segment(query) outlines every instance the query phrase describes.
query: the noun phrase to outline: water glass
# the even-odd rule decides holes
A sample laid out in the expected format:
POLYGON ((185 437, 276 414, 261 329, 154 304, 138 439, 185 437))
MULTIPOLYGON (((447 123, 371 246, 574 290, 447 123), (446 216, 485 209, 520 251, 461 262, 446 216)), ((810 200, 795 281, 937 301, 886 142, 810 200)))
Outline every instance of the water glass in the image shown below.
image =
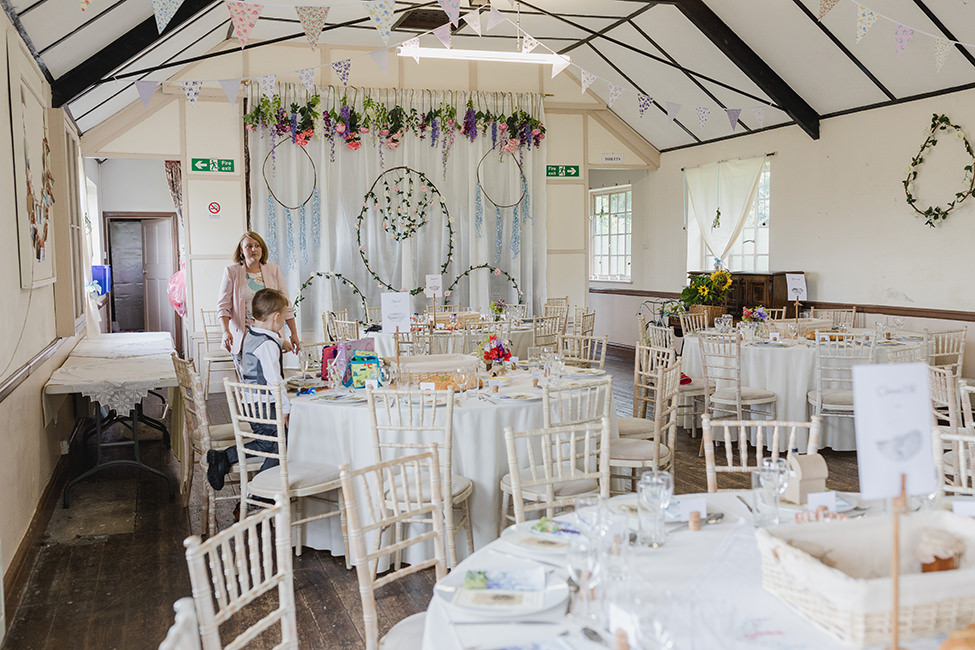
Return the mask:
POLYGON ((797 325, 794 323, 789 323, 786 325, 788 333, 790 339, 797 339, 799 331, 797 325))
POLYGON ((758 527, 765 527, 780 524, 779 507, 779 498, 785 492, 788 482, 788 474, 786 461, 782 458, 763 458, 761 464, 752 474, 752 484, 754 519, 754 524, 758 527))
POLYGON ((593 597, 593 590, 597 583, 601 565, 600 558, 601 541, 597 538, 591 538, 587 535, 571 535, 566 553, 567 568, 570 578, 578 585, 579 589, 574 595, 570 610, 573 617, 578 618, 581 624, 588 625, 597 613, 592 605, 593 597))
POLYGON ((642 543, 655 548, 663 545, 666 541, 667 536, 666 521, 666 512, 673 494, 673 477, 668 471, 649 471, 642 475, 638 485, 638 509, 640 524, 640 537, 642 543))
POLYGON ((541 362, 544 353, 547 351, 545 347, 539 346, 533 346, 528 348, 528 359, 530 363, 534 363, 536 364, 541 362))
POLYGON ((894 328, 898 333, 902 331, 904 327, 905 322, 903 317, 893 317, 893 324, 894 328))
POLYGON ((592 536, 599 534, 607 515, 604 511, 604 501, 600 495, 596 494, 578 496, 575 500, 575 515, 578 522, 583 531, 592 536))
POLYGON ((714 327, 716 331, 724 333, 724 325, 725 321, 724 321, 723 317, 718 317, 714 319, 714 327))

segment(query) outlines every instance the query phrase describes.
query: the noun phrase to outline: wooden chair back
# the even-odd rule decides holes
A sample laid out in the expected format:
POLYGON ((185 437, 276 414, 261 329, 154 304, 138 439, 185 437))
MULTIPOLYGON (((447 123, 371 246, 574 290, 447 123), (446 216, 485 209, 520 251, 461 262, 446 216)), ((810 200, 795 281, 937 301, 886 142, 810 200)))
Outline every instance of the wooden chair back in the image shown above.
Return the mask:
POLYGON ((856 319, 856 307, 848 309, 823 309, 811 308, 811 317, 818 318, 831 319, 833 327, 839 327, 854 328, 856 319))
POLYGON ((372 307, 370 305, 366 310, 367 322, 371 324, 380 324, 382 321, 382 311, 381 306, 372 307))
MULTIPOLYGON (((713 331, 699 331, 698 336, 702 359, 702 365, 705 385, 713 384, 719 388, 733 387, 735 391, 737 411, 741 411, 740 406, 742 402, 741 389, 741 383, 740 338, 737 332, 722 333, 713 331)), ((705 390, 705 412, 713 415, 710 395, 705 390)))
POLYGON ((206 352, 217 351, 221 350, 220 343, 221 323, 218 310, 211 310, 201 309, 201 321, 203 326, 204 336, 204 344, 206 352), (217 345, 211 345, 215 341, 217 345))
POLYGON ((334 334, 333 341, 339 342, 360 339, 359 324, 358 320, 343 320, 335 318, 332 322, 334 329, 334 334))
POLYGON ((961 429, 954 433, 944 427, 935 427, 933 431, 933 451, 935 464, 938 475, 938 493, 956 496, 975 496, 975 431, 969 428, 961 429), (951 459, 950 465, 945 461, 951 459))
POLYGON ((506 304, 505 312, 509 321, 519 322, 519 323, 529 317, 529 304, 520 303, 518 304, 506 304))
POLYGON ((379 650, 379 628, 376 590, 409 575, 434 567, 437 581, 446 575, 444 548, 444 502, 441 489, 439 455, 435 445, 429 445, 426 452, 386 460, 376 464, 354 470, 347 464, 341 465, 340 474, 352 555, 357 575, 365 629, 366 650, 379 650), (433 543, 435 557, 378 575, 378 567, 392 564, 393 556, 409 546, 433 543), (386 545, 382 544, 383 535, 404 521, 432 521, 432 527, 404 526, 406 536, 386 545), (407 490, 389 489, 395 485, 412 486, 407 490))
POLYGON ((597 421, 593 421, 520 432, 516 432, 509 426, 504 431, 511 485, 515 521, 520 524, 526 520, 526 513, 544 511, 545 516, 551 517, 572 506, 578 493, 568 495, 560 494, 556 487, 569 481, 592 481, 594 492, 605 498, 609 497, 610 477, 609 454, 609 418, 603 417, 597 421), (530 501, 524 497, 527 490, 534 496, 530 501))
POLYGON ((533 347, 544 347, 552 351, 557 349, 559 335, 562 333, 563 322, 562 317, 557 315, 549 316, 548 315, 542 318, 536 318, 534 322, 533 335, 533 347))
POLYGON ((853 387, 852 370, 854 366, 873 363, 873 337, 869 340, 862 334, 831 332, 815 332, 816 355, 815 368, 815 398, 813 404, 815 414, 825 414, 830 416, 853 417, 853 409, 829 409, 824 413, 824 391, 841 391, 851 394, 853 387))
POLYGON ((956 378, 960 379, 963 365, 967 330, 963 328, 955 330, 935 331, 924 330, 924 347, 929 365, 937 367, 944 367, 950 369, 956 378))
POLYGON ((675 349, 675 337, 673 329, 669 327, 665 327, 650 325, 645 328, 646 336, 646 345, 658 348, 666 348, 675 349))
POLYGON ((206 395, 202 380, 196 370, 192 360, 183 360, 174 352, 171 356, 177 377, 184 415, 184 424, 181 438, 183 453, 180 475, 181 493, 185 508, 188 504, 195 460, 195 453, 198 449, 204 456, 211 447, 208 415, 206 405, 206 395))
MULTIPOLYGON (((653 453, 652 460, 654 469, 659 469, 660 451, 661 444, 666 444, 672 454, 676 454, 675 446, 676 442, 677 424, 681 370, 680 361, 665 366, 661 365, 657 367, 654 374, 655 396, 653 411, 654 428, 652 434, 645 438, 653 441, 653 453)), ((676 469, 675 462, 671 469, 673 474, 676 469)))
POLYGON ((546 299, 545 305, 547 306, 552 305, 568 307, 568 297, 567 296, 563 297, 550 297, 546 299))
POLYGON ((634 370, 633 417, 645 419, 648 406, 653 407, 657 401, 656 393, 657 389, 657 370, 675 364, 676 354, 672 348, 647 346, 637 343, 634 360, 634 370))
POLYGON ((547 385, 543 388, 543 427, 547 428, 598 421, 603 417, 609 418, 612 392, 612 376, 605 376, 596 381, 565 387, 551 387, 547 385))
POLYGON ((887 353, 887 363, 911 363, 918 362, 925 360, 922 353, 922 344, 911 344, 889 349, 887 353))
MULTIPOLYGON (((799 449, 798 437, 801 432, 806 432, 807 438, 805 449, 807 454, 817 453, 821 431, 821 417, 813 415, 810 422, 760 420, 732 420, 728 419, 712 420, 707 415, 702 418, 703 441, 706 469, 707 489, 709 493, 718 491, 717 474, 734 473, 747 475, 760 467, 765 454, 766 447, 770 447, 770 457, 776 459, 780 457, 780 442, 783 436, 788 436, 787 448, 791 450, 799 449), (715 442, 724 442, 724 464, 718 466, 715 455, 715 442), (755 431, 755 455, 751 456, 748 432, 749 427, 755 431), (736 442, 738 453, 735 458, 736 442)), ((740 485, 733 489, 743 489, 740 485)))
POLYGON ((552 305, 546 304, 544 308, 544 318, 554 317, 558 317, 558 334, 565 334, 568 320, 568 305, 552 305))
POLYGON ((594 332, 595 317, 596 315, 595 311, 584 312, 581 317, 581 325, 579 331, 580 334, 584 336, 592 336, 594 332))
POLYGON ((936 421, 947 425, 951 433, 955 433, 964 427, 963 418, 962 403, 959 397, 960 393, 957 379, 950 368, 929 366, 929 384, 933 413, 936 421))
POLYGON ((679 318, 683 336, 687 336, 693 334, 706 330, 709 326, 707 322, 707 314, 703 312, 698 313, 685 313, 679 314, 679 318))
POLYGON ((158 650, 201 650, 201 640, 199 626, 194 602, 191 596, 178 599, 174 604, 175 619, 166 636, 159 646, 158 650))
POLYGON ((279 495, 273 507, 262 509, 203 542, 196 536, 185 539, 186 555, 204 650, 221 650, 225 648, 240 648, 267 630, 280 627, 280 642, 275 648, 297 649, 298 643, 294 596, 290 528, 290 505, 286 497, 279 495), (272 612, 251 617, 237 615, 250 604, 265 594, 277 590, 277 605, 272 612), (222 645, 219 627, 232 617, 245 622, 257 619, 228 644, 222 645))
POLYGON ((608 336, 597 337, 581 335, 560 335, 557 340, 557 352, 562 355, 566 365, 579 367, 604 369, 606 352, 608 341, 608 336))
POLYGON ((336 311, 322 312, 322 324, 324 340, 328 342, 333 342, 337 340, 335 337, 336 333, 334 323, 335 320, 349 320, 349 313, 347 309, 336 311))
POLYGON ((782 320, 786 318, 786 306, 781 308, 765 308, 765 310, 771 320, 782 320))

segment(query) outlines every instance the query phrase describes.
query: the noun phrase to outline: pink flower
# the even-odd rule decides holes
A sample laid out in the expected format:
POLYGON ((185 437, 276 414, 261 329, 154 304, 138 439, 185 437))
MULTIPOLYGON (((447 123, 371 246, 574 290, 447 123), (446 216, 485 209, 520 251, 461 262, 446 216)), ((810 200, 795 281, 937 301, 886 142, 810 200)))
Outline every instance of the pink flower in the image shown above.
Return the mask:
POLYGON ((502 122, 498 127, 500 131, 504 131, 507 130, 508 126, 507 124, 502 122))
POLYGON ((360 251, 364 251, 365 250, 365 246, 364 245, 360 245, 359 248, 360 251))
POLYGON ((493 274, 497 276, 501 274, 501 270, 499 268, 495 268, 493 271, 493 274))
POLYGON ((448 297, 451 295, 451 291, 449 290, 445 290, 444 292, 444 296, 447 297, 448 297))
POLYGON ((369 129, 365 127, 360 127, 359 130, 360 133, 369 133, 369 129))
POLYGON ((425 192, 429 189, 425 186, 421 186, 421 191, 423 192, 425 192))
POLYGON ((343 122, 337 122, 334 127, 334 131, 337 133, 341 134, 345 133, 347 127, 346 126, 343 122))
POLYGON ((538 137, 539 140, 542 140, 546 138, 546 134, 542 133, 544 134, 540 134, 538 137))
POLYGON ((367 207, 367 202, 363 201, 362 204, 363 207, 367 207))
POLYGON ((535 128, 531 132, 533 136, 537 136, 541 134, 541 130, 537 128, 535 128))
POLYGON ((387 129, 382 129, 381 128, 380 133, 382 136, 386 136, 389 135, 389 130, 387 129))
POLYGON ((254 125, 250 124, 248 124, 247 123, 246 128, 249 131, 253 131, 254 129, 254 125))
POLYGON ((357 141, 349 141, 346 143, 346 147, 351 150, 358 150, 361 146, 361 142, 357 141))
POLYGON ((521 143, 520 139, 516 138, 512 138, 510 139, 509 139, 508 143, 516 147, 521 143))
POLYGON ((400 142, 399 142, 395 140, 389 140, 386 144, 387 148, 391 150, 395 150, 396 149, 400 146, 400 142))

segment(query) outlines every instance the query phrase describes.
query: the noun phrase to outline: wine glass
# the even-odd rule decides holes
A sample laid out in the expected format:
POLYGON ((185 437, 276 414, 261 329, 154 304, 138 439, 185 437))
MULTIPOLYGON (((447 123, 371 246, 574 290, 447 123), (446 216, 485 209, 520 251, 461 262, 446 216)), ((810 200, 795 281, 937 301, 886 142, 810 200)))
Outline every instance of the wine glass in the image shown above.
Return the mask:
POLYGON ((470 370, 466 367, 460 367, 455 371, 457 387, 462 396, 466 396, 468 389, 469 391, 470 375, 470 370))
POLYGON ((595 535, 601 527, 603 518, 603 500, 600 495, 596 494, 578 496, 575 500, 575 514, 580 526, 590 535, 595 535))
POLYGON ((600 567, 600 540, 590 538, 588 535, 571 535, 566 553, 567 568, 570 578, 578 585, 579 589, 574 596, 575 600, 572 604, 571 611, 573 617, 577 617, 583 625, 588 625, 591 618, 595 613, 590 605, 592 598, 592 591, 598 579, 600 567))
POLYGON ((899 334, 903 330, 905 323, 904 317, 893 317, 893 324, 894 328, 899 334))

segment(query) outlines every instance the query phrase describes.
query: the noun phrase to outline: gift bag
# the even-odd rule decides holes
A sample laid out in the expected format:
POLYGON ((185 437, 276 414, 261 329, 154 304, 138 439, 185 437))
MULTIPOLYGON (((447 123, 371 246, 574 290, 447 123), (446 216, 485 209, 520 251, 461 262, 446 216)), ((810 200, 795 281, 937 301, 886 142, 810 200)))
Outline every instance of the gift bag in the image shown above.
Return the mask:
POLYGON ((349 363, 350 385, 356 389, 365 387, 367 380, 375 380, 378 382, 381 374, 379 357, 375 353, 369 352, 363 352, 357 350, 354 354, 349 363))
POLYGON ((356 351, 373 353, 375 340, 371 338, 365 338, 356 340, 340 342, 323 348, 322 361, 323 378, 328 378, 328 363, 334 359, 337 365, 340 376, 343 377, 343 384, 347 386, 351 385, 351 377, 349 363, 356 351))

